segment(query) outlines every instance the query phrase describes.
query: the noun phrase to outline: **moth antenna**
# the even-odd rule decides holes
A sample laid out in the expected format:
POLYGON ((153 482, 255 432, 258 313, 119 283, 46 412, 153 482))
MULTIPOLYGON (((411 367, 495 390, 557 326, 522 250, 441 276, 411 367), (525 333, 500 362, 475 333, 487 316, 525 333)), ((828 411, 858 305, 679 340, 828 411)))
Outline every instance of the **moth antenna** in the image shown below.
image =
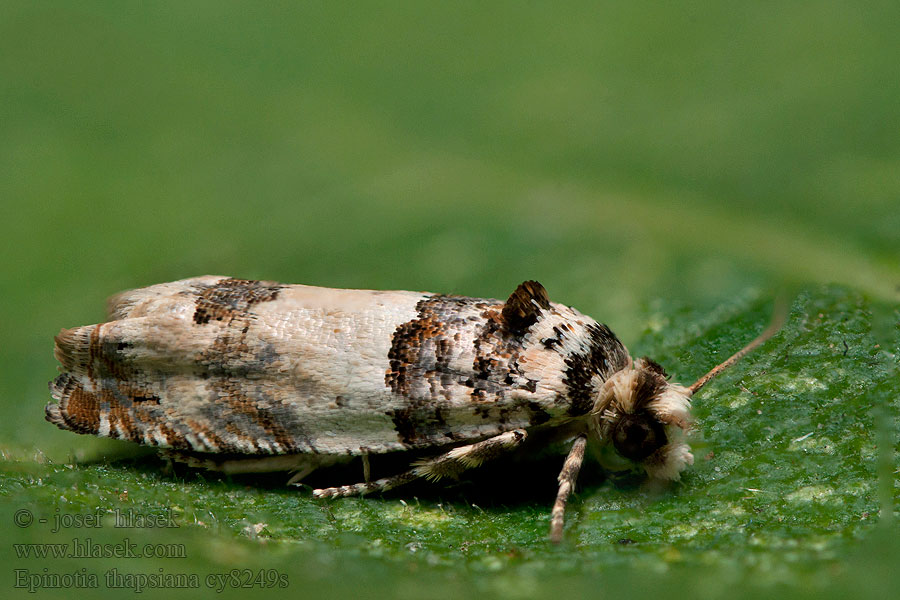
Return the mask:
POLYGON ((688 389, 691 395, 695 394, 698 391, 713 378, 736 363, 746 355, 769 339, 782 328, 786 319, 788 311, 788 304, 785 296, 781 295, 777 298, 773 312, 772 319, 768 327, 757 337, 740 350, 723 362, 716 366, 690 386, 688 389))

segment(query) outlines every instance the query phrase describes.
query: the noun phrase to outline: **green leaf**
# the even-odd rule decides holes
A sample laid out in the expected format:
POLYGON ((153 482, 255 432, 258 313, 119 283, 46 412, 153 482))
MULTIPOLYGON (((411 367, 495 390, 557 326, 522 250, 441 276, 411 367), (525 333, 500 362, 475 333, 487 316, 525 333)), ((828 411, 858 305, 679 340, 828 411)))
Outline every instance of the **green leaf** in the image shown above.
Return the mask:
MULTIPOLYGON (((317 501, 307 491, 284 487, 284 478, 230 478, 195 471, 171 472, 152 453, 134 457, 130 444, 110 444, 100 458, 61 463, 7 452, 0 482, 6 524, 26 513, 48 522, 8 528, 7 564, 39 582, 43 573, 97 575, 100 589, 111 585, 140 586, 143 581, 127 574, 199 576, 180 583, 231 587, 244 577, 263 587, 285 575, 292 590, 377 594, 389 591, 416 598, 465 596, 475 590, 511 598, 551 595, 559 585, 586 592, 601 589, 609 595, 645 591, 675 597, 715 596, 740 590, 749 596, 762 591, 814 596, 849 590, 870 590, 873 596, 899 580, 887 563, 898 550, 896 516, 900 494, 896 483, 898 418, 897 351, 900 340, 896 328, 881 342, 872 330, 873 312, 888 310, 843 287, 804 291, 794 302, 786 325, 772 340, 706 386, 695 398, 696 430, 691 437, 696 461, 677 484, 663 490, 604 478, 596 466, 585 468, 579 491, 569 506, 565 542, 556 548, 546 540, 559 455, 551 454, 483 470, 457 485, 403 487, 386 496, 317 501), (18 555, 26 543, 82 543, 95 545, 131 543, 176 555, 170 558, 26 558, 18 555), (178 528, 116 528, 116 515, 170 515, 178 528), (73 515, 100 515, 99 527, 72 525, 52 531, 55 519, 74 519, 73 515), (862 562, 885 573, 874 581, 853 566, 862 562), (235 568, 248 569, 220 580, 235 568)), ((666 333, 649 326, 637 349, 660 360, 686 384, 744 345, 766 325, 771 304, 750 294, 703 317, 671 306, 655 306, 644 321, 669 324, 666 333)), ((340 470, 331 477, 355 477, 340 470)))

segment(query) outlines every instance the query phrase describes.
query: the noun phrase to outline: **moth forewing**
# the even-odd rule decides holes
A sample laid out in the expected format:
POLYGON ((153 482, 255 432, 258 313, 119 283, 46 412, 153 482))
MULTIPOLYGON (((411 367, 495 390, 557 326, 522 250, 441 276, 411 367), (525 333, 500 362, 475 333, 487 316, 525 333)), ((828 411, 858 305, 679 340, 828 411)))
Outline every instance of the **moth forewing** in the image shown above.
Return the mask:
POLYGON ((345 290, 206 276, 124 292, 109 300, 109 322, 62 331, 55 340, 61 374, 49 384, 55 401, 46 406, 47 419, 62 429, 156 446, 190 465, 233 472, 294 471, 291 483, 319 468, 352 457, 396 453, 411 453, 409 469, 385 478, 354 484, 314 490, 319 498, 383 491, 414 480, 452 478, 521 446, 530 433, 555 431, 574 440, 562 473, 552 516, 552 540, 561 539, 565 503, 574 486, 587 442, 611 445, 619 454, 654 477, 673 479, 693 460, 680 434, 689 424, 690 395, 700 387, 684 388, 668 382, 661 367, 648 359, 633 360, 611 329, 565 305, 553 303, 540 283, 526 280, 505 301, 417 292, 345 290))

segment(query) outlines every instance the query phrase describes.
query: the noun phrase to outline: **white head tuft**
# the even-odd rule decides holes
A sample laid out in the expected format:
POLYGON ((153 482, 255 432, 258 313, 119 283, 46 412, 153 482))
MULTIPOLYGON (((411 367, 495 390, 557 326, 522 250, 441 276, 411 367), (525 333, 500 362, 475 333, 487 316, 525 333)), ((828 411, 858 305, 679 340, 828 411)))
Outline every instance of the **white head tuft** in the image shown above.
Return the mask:
POLYGON ((590 423, 593 433, 604 443, 611 444, 619 455, 645 470, 652 478, 678 480, 681 471, 694 462, 685 438, 685 431, 691 427, 690 408, 690 392, 687 388, 667 381, 665 371, 656 363, 646 358, 635 361, 632 366, 616 372, 602 386, 594 406, 590 423))

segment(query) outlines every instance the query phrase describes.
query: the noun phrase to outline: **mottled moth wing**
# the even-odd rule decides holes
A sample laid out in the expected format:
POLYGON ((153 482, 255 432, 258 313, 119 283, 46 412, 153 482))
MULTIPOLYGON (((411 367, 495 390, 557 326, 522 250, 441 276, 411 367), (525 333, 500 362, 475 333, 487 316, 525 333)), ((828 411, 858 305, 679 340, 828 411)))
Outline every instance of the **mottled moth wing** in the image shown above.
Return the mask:
POLYGON ((47 419, 64 429, 186 451, 259 455, 296 453, 361 454, 446 445, 479 440, 514 429, 557 424, 588 412, 592 376, 605 377, 629 364, 627 352, 608 329, 573 309, 549 302, 540 284, 526 281, 507 301, 407 292, 341 290, 206 276, 126 292, 110 299, 109 322, 61 331, 56 340, 56 353, 63 373, 50 384, 55 403, 47 405, 47 419))

